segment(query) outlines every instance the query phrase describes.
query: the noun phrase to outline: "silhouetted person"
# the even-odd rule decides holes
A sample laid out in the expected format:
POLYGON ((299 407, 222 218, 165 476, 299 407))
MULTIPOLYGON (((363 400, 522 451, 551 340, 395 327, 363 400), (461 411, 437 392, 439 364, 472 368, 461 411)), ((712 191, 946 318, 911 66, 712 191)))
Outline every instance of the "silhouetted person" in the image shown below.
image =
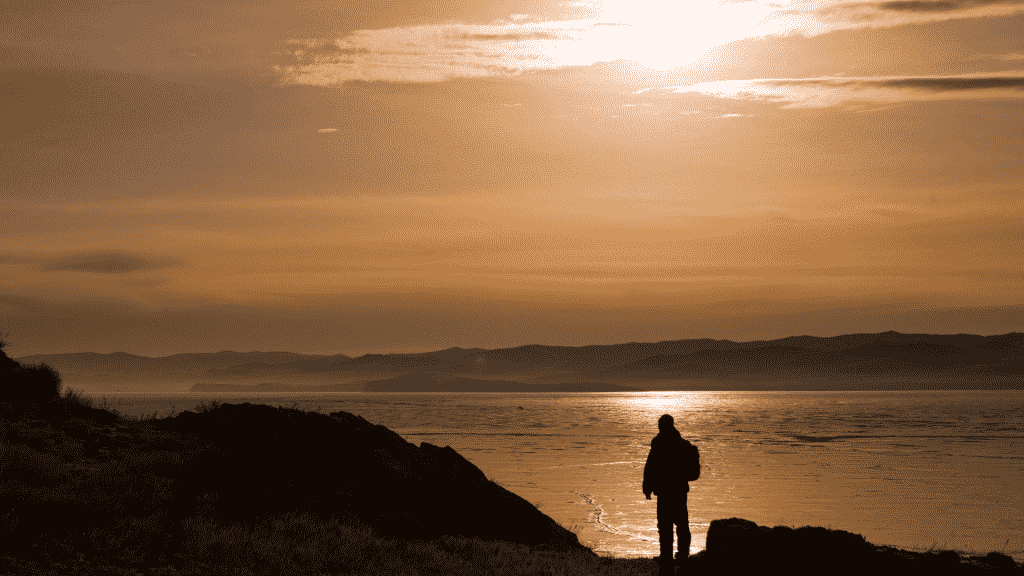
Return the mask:
POLYGON ((643 492, 648 500, 653 492, 657 497, 657 521, 660 545, 660 559, 663 567, 671 566, 674 531, 678 530, 678 553, 675 558, 679 564, 688 556, 691 538, 688 522, 687 497, 689 490, 688 482, 699 478, 699 454, 696 447, 683 438, 675 427, 673 417, 665 413, 658 421, 659 433, 651 441, 651 449, 644 469, 643 492))

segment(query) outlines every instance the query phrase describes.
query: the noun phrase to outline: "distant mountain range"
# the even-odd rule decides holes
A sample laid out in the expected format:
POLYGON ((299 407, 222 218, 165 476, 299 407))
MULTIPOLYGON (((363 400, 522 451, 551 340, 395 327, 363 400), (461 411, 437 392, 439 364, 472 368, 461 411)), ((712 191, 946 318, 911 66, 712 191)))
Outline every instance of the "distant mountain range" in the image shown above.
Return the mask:
MULTIPOLYGON (((795 379, 916 381, 965 382, 995 380, 1017 388, 1024 379, 1024 333, 1011 333, 997 336, 908 334, 887 332, 878 334, 855 334, 830 337, 799 336, 765 341, 740 342, 706 339, 573 347, 534 345, 489 350, 456 348, 426 353, 346 355, 307 355, 285 352, 230 352, 183 354, 154 358, 121 353, 107 354, 85 353, 29 356, 17 359, 24 363, 46 362, 66 376, 99 377, 136 377, 153 376, 220 380, 367 373, 366 389, 383 391, 470 390, 493 391, 555 389, 601 390, 630 389, 611 381, 704 379, 709 380, 795 379)), ((222 388, 223 384, 201 384, 202 389, 222 388)))
MULTIPOLYGON (((415 372, 391 378, 372 380, 364 384, 363 390, 369 392, 607 392, 638 391, 638 388, 623 386, 607 383, 593 383, 589 382, 554 384, 525 383, 498 379, 471 378, 443 373, 415 372)), ((263 383, 252 385, 221 383, 197 383, 190 390, 194 392, 283 392, 293 391, 316 392, 351 391, 351 386, 334 384, 292 385, 280 383, 263 383)))
POLYGON ((409 373, 393 378, 370 381, 365 386, 365 391, 410 392, 607 392, 637 391, 637 388, 622 386, 614 384, 585 382, 561 384, 542 384, 464 377, 441 373, 409 373))
POLYGON ((15 359, 23 363, 47 363, 65 375, 84 376, 194 376, 222 371, 246 373, 272 368, 291 369, 303 369, 307 366, 314 367, 327 367, 334 363, 348 361, 351 357, 343 355, 309 355, 287 352, 243 352, 223 351, 215 353, 186 353, 154 358, 119 352, 107 354, 91 353, 44 354, 27 356, 15 359))

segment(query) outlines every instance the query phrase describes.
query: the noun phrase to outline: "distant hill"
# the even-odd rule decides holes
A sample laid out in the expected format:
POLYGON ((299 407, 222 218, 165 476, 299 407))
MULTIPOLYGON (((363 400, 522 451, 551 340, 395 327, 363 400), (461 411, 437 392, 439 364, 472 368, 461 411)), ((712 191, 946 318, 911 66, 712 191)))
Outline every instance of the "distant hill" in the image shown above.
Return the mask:
POLYGON ((135 376, 175 376, 198 375, 211 370, 219 370, 244 366, 278 366, 298 361, 311 362, 331 358, 337 361, 350 360, 348 356, 305 355, 289 352, 243 352, 224 351, 215 353, 186 353, 157 358, 135 355, 121 352, 102 354, 89 352, 60 354, 42 354, 23 357, 17 360, 24 363, 46 363, 65 375, 93 376, 98 375, 135 376))
POLYGON ((1014 333, 997 336, 902 334, 893 331, 880 334, 862 335, 848 335, 826 338, 804 336, 771 341, 745 343, 745 347, 727 349, 710 347, 688 353, 652 355, 608 368, 605 372, 648 375, 660 377, 760 375, 778 377, 849 378, 973 378, 1024 376, 1024 334, 1014 333))
POLYGON ((258 361, 221 368, 212 368, 205 370, 204 374, 213 377, 250 376, 275 374, 280 375, 290 375, 338 371, 339 367, 352 360, 351 357, 344 354, 312 356, 295 354, 293 358, 283 362, 271 363, 264 361, 258 361))
MULTIPOLYGON (((237 392, 248 393, 271 392, 350 392, 354 390, 353 385, 343 384, 300 384, 300 385, 280 383, 237 384, 218 382, 202 382, 195 384, 190 388, 190 392, 228 392, 233 393, 237 392)), ((358 391, 362 387, 358 387, 354 389, 358 391)))
MULTIPOLYGON (((604 392, 637 391, 637 388, 605 383, 591 383, 533 384, 502 380, 492 380, 463 377, 440 373, 425 373, 415 372, 392 378, 374 380, 365 384, 364 390, 374 392, 604 392)), ((279 383, 263 383, 251 385, 209 382, 194 384, 189 391, 206 393, 221 392, 235 393, 284 392, 329 392, 352 391, 352 385, 340 384, 293 385, 279 383)))
POLYGON ((613 384, 595 383, 551 384, 528 384, 503 380, 492 380, 454 376, 441 373, 410 373, 393 378, 370 381, 365 386, 365 391, 394 392, 606 392, 635 391, 638 389, 613 384))
POLYGON ((832 380, 857 388, 871 389, 884 381, 886 390, 912 381, 942 387, 967 385, 977 387, 989 383, 998 387, 1021 388, 1024 384, 1024 334, 1016 332, 997 336, 910 334, 887 332, 878 334, 854 334, 831 337, 797 336, 765 341, 735 342, 728 340, 701 339, 572 347, 531 345, 490 350, 454 348, 433 352, 390 354, 367 354, 353 358, 345 355, 306 355, 287 352, 221 352, 213 354, 181 354, 154 359, 122 353, 104 354, 87 353, 29 356, 18 360, 31 363, 46 362, 65 375, 153 376, 222 379, 243 379, 343 375, 368 383, 368 389, 393 391, 406 390, 556 390, 564 382, 585 382, 562 386, 582 390, 620 390, 636 381, 647 381, 646 389, 662 387, 654 381, 698 379, 703 380, 832 380))

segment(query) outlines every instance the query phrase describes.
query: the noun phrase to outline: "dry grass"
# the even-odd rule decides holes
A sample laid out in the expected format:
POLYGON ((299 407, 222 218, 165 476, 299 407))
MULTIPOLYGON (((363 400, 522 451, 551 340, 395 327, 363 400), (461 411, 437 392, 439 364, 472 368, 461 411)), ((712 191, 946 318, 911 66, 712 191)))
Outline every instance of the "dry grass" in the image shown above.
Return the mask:
POLYGON ((447 537, 432 541, 406 541, 381 538, 366 527, 341 524, 336 520, 320 520, 309 514, 290 514, 253 526, 239 524, 222 526, 207 518, 190 518, 181 524, 182 539, 178 552, 157 565, 131 568, 93 561, 83 553, 71 561, 40 563, 0 558, 0 574, 53 575, 85 575, 238 576, 323 576, 328 575, 451 576, 633 576, 657 574, 657 566, 649 559, 612 559, 583 554, 567 554, 539 551, 506 542, 486 542, 478 539, 447 537))

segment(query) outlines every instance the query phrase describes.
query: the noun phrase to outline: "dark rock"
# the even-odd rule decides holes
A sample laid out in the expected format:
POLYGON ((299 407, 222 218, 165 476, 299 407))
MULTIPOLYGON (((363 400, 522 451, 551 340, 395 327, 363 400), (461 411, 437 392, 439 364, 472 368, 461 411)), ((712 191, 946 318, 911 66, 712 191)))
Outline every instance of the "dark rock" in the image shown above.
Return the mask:
POLYGON ((744 519, 732 518, 724 520, 713 520, 709 528, 707 540, 707 552, 715 558, 728 558, 730 562, 748 563, 785 554, 794 563, 824 567, 831 563, 831 559, 838 556, 864 563, 871 548, 862 536, 841 530, 834 530, 818 527, 803 527, 795 529, 785 526, 765 527, 744 519), (799 549, 800 555, 791 554, 799 549))
POLYGON ((816 562, 829 562, 838 556, 844 558, 851 562, 862 562, 866 555, 872 548, 861 535, 841 530, 833 530, 821 527, 808 527, 800 527, 796 530, 795 543, 803 552, 803 557, 816 562))
POLYGON ((959 568, 962 559, 959 554, 953 551, 942 551, 922 554, 916 558, 918 564, 925 567, 928 571, 940 573, 948 573, 959 568))
POLYGON ((184 517, 200 509, 223 521, 253 520, 260 516, 284 512, 302 511, 360 521, 385 536, 409 539, 431 539, 447 535, 507 541, 559 550, 585 550, 574 534, 558 525, 527 501, 487 479, 482 471, 449 447, 411 444, 389 429, 343 411, 325 415, 248 403, 239 405, 225 404, 203 413, 189 412, 155 422, 157 428, 194 437, 203 447, 191 456, 177 480, 177 509, 184 517))
POLYGON ((707 533, 706 549, 709 555, 724 556, 741 551, 745 553, 751 553, 767 544, 765 536, 770 529, 762 527, 751 521, 738 518, 712 520, 707 533))
POLYGON ((866 573, 932 576, 939 575, 968 576, 974 574, 1010 573, 1019 569, 1011 557, 994 552, 987 555, 962 558, 957 552, 949 551, 921 553, 870 544, 860 535, 844 531, 810 526, 795 529, 783 526, 768 528, 744 519, 732 518, 723 520, 713 520, 709 527, 703 564, 728 571, 760 570, 769 565, 774 565, 790 574, 808 575, 825 573, 861 576, 866 573))
POLYGON ((1017 569, 1017 565, 1013 558, 1007 555, 996 552, 991 552, 984 556, 972 556, 970 559, 978 562, 983 565, 1000 570, 1008 570, 1012 571, 1017 569))

